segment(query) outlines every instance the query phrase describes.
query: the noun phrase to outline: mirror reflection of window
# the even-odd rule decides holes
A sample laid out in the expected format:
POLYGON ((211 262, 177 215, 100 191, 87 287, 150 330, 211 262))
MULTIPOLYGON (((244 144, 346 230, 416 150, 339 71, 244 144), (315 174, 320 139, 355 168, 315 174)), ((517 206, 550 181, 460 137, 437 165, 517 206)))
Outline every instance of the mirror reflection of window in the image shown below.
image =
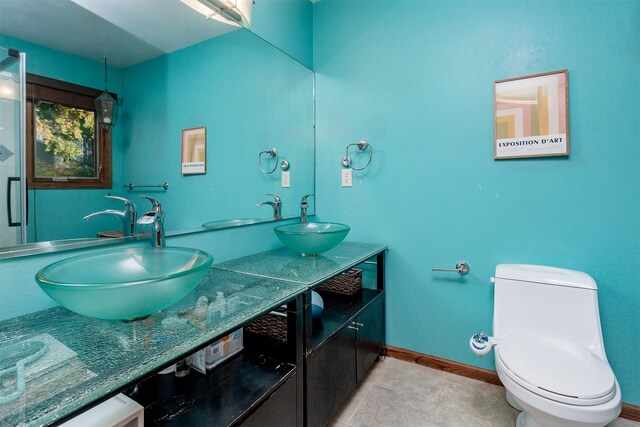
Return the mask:
POLYGON ((97 126, 94 99, 102 93, 100 90, 35 75, 27 74, 27 171, 29 188, 110 188, 112 183, 111 168, 111 133, 97 126))
POLYGON ((97 165, 95 112, 89 110, 43 101, 37 101, 34 108, 36 128, 34 142, 34 169, 36 178, 73 178, 77 177, 86 178, 97 178, 97 165))

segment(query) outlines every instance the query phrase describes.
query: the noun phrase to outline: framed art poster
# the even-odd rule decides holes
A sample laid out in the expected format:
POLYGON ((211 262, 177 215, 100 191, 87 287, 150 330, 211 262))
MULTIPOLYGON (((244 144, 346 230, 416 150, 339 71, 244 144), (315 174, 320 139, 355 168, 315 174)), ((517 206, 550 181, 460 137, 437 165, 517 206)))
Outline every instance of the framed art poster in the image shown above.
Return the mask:
POLYGON ((181 171, 183 175, 194 174, 206 174, 206 127, 186 129, 182 131, 182 148, 181 171))
POLYGON ((529 157, 562 156, 569 155, 568 104, 568 70, 561 70, 546 73, 498 81, 494 81, 494 159, 503 159, 529 157))

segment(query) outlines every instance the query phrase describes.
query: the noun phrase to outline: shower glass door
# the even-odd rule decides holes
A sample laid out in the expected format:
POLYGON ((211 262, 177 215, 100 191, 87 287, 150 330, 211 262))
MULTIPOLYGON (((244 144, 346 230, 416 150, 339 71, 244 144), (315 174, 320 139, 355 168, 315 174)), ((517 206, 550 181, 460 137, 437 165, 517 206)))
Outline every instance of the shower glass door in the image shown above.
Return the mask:
POLYGON ((0 247, 9 246, 26 243, 26 192, 24 151, 26 146, 24 141, 25 137, 25 55, 13 49, 7 49, 0 47, 0 247))

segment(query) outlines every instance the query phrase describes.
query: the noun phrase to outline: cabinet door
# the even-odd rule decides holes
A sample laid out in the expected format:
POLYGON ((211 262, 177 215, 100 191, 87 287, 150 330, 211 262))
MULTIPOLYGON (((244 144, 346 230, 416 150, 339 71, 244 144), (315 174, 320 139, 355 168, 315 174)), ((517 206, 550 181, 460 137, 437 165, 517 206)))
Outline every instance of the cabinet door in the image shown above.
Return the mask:
POLYGON ((356 341, 357 377, 358 382, 364 377, 369 369, 383 349, 385 341, 384 297, 382 294, 363 312, 356 318, 356 325, 358 329, 356 341))
POLYGON ((296 426, 296 387, 296 373, 282 385, 248 418, 240 425, 243 427, 271 427, 296 426))
POLYGON ((307 412, 307 427, 313 427, 326 426, 346 400, 356 385, 356 370, 354 357, 355 335, 355 329, 345 327, 321 347, 307 357, 307 394, 306 398, 307 412))

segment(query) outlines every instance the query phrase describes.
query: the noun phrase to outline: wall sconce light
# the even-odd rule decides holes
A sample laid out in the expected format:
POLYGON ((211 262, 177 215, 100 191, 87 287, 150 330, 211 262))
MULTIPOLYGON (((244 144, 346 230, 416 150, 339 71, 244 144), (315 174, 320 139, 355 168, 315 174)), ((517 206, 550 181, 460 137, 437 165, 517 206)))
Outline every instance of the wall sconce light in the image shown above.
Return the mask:
POLYGON ((354 170, 363 170, 367 168, 370 164, 372 159, 372 146, 365 140, 361 140, 356 143, 349 144, 346 148, 346 154, 341 163, 344 168, 350 168, 354 170), (368 161, 365 166, 361 167, 362 168, 357 168, 352 165, 352 160, 349 154, 349 147, 356 146, 360 152, 369 149, 369 157, 368 161))
POLYGON ((99 97, 95 99, 95 105, 98 125, 107 131, 113 126, 115 125, 119 105, 115 99, 109 94, 107 86, 108 81, 107 74, 107 58, 105 54, 104 65, 105 63, 105 76, 104 80, 105 84, 105 90, 99 97))
POLYGON ((252 10, 253 0, 180 0, 185 4, 194 10, 204 15, 207 19, 211 18, 229 25, 236 26, 242 26, 249 29, 251 25, 252 10))

